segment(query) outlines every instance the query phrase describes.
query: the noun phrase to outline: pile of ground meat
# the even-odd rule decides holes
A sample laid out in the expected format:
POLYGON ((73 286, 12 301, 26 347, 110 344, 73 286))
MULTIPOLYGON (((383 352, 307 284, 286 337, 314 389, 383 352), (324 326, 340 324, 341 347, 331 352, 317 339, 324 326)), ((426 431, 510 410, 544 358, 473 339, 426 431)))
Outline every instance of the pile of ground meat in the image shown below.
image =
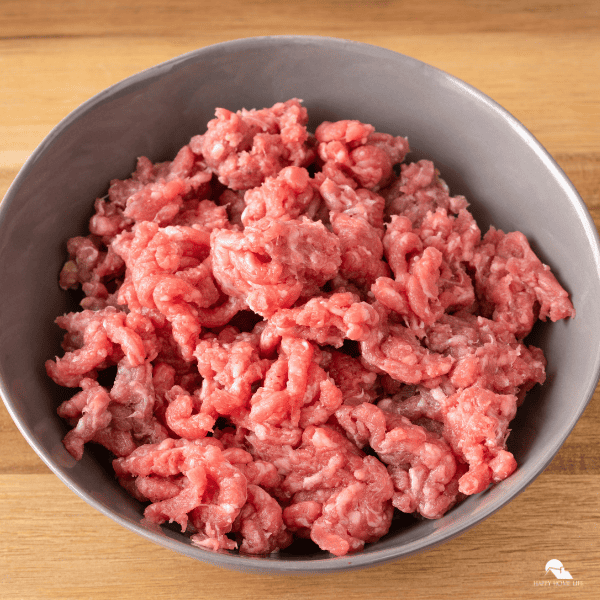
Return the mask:
POLYGON ((82 289, 81 309, 55 320, 64 331, 63 356, 46 362, 47 373, 57 384, 78 390, 57 411, 72 427, 63 441, 68 451, 79 460, 88 441, 102 445, 114 455, 113 467, 120 484, 146 505, 144 516, 151 523, 177 522, 198 546, 264 555, 289 546, 295 536, 312 539, 320 548, 337 556, 353 552, 387 534, 395 510, 430 519, 439 518, 458 501, 508 477, 518 466, 506 446, 510 422, 528 390, 546 379, 543 351, 522 342, 537 320, 556 320, 575 316, 569 297, 520 233, 506 233, 492 228, 483 236, 461 196, 452 196, 431 161, 406 162, 408 140, 375 131, 372 126, 351 120, 321 123, 314 133, 307 131, 308 114, 298 99, 292 99, 265 109, 234 112, 218 108, 205 133, 192 138, 171 162, 155 163, 141 156, 130 179, 111 181, 107 196, 97 199, 87 235, 68 240, 69 257, 59 277, 62 289, 82 289))

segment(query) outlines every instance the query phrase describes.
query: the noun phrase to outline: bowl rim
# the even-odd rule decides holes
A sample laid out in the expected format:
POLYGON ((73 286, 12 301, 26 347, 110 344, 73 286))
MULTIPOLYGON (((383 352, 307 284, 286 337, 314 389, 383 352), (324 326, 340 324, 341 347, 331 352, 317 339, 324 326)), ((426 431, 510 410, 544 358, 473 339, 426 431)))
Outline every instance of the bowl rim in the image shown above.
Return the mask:
MULTIPOLYGON (((492 111, 530 147, 571 202, 584 228, 600 279, 600 236, 588 208, 572 183, 552 156, 523 124, 496 101, 466 82, 438 68, 399 52, 375 45, 337 37, 310 35, 271 35, 246 37, 225 41, 195 49, 142 70, 115 83, 87 99, 56 124, 26 160, 8 189, 0 205, 0 229, 19 189, 29 172, 44 153, 63 132, 91 109, 114 95, 135 85, 143 85, 163 74, 213 53, 219 54, 232 50, 282 44, 340 48, 411 64, 442 80, 492 111)), ((493 514, 525 490, 547 467, 572 431, 592 397, 600 376, 600 347, 595 358, 594 369, 580 395, 580 406, 563 429, 563 434, 548 447, 532 476, 519 487, 493 502, 482 512, 466 521, 449 525, 445 535, 426 543, 421 539, 397 547, 336 557, 286 560, 218 553, 187 545, 133 523, 117 514, 77 485, 64 469, 57 465, 21 418, 0 371, 0 394, 9 413, 20 432, 40 458, 63 483, 88 504, 117 523, 153 542, 183 555, 229 569, 268 574, 324 574, 348 569, 367 568, 397 560, 429 550, 462 534, 493 514)))

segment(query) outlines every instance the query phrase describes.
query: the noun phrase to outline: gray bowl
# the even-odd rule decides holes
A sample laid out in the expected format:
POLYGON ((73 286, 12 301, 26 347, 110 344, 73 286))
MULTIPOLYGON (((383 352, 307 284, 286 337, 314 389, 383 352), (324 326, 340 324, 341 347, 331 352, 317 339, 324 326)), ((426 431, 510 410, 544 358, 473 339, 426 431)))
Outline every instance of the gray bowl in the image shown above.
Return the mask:
POLYGON ((600 366, 600 310, 600 249, 596 229, 578 193, 551 157, 520 123, 485 95, 453 77, 417 60, 377 47, 337 39, 287 36, 236 40, 201 49, 139 73, 93 97, 64 119, 31 155, 0 206, 0 381, 4 403, 25 438, 54 473, 85 501, 129 529, 161 545, 196 559, 228 568, 269 573, 322 573, 369 566, 405 557, 453 538, 502 507, 534 480, 554 457, 581 415, 597 384, 600 366), (509 479, 463 502, 437 521, 398 518, 389 534, 357 554, 336 558, 299 543, 286 552, 267 557, 246 557, 230 553, 215 553, 192 546, 176 527, 146 527, 142 521, 143 507, 116 484, 106 455, 88 451, 77 464, 60 443, 68 427, 55 415, 58 404, 73 393, 57 388, 45 375, 44 360, 60 353, 61 333, 52 322, 57 315, 75 308, 72 299, 58 288, 57 277, 64 260, 66 238, 85 232, 94 197, 105 195, 109 179, 129 177, 140 154, 154 161, 171 159, 193 134, 202 133, 216 106, 231 109, 264 107, 292 97, 303 98, 311 116, 311 128, 323 120, 356 119, 373 124, 379 131, 408 136, 413 151, 409 159, 431 158, 455 194, 465 194, 483 231, 491 224, 506 231, 523 230, 543 262, 550 264, 559 280, 571 294, 578 316, 565 322, 537 325, 530 341, 543 347, 548 359, 548 382, 530 393, 513 424, 509 445, 520 467, 509 479))

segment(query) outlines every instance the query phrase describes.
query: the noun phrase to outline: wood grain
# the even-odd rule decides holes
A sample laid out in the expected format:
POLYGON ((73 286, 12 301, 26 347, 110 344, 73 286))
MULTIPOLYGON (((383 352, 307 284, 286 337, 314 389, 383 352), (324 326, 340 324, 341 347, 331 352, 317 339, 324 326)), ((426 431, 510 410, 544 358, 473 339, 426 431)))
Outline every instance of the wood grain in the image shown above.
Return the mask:
MULTIPOLYGON (((220 41, 256 35, 310 34, 342 37, 379 45, 414 57, 456 75, 495 99, 525 124, 555 158, 581 194, 597 226, 600 222, 600 2, 593 0, 434 0, 429 2, 342 0, 276 0, 207 2, 200 0, 56 0, 1 0, 0 11, 0 198, 4 194, 31 152, 62 118, 95 93, 134 73, 185 52, 220 41)), ((23 439, 4 407, 0 404, 0 600, 144 598, 293 600, 306 598, 331 599, 463 598, 468 599, 553 598, 600 598, 600 390, 596 390, 592 401, 558 455, 541 476, 514 501, 459 538, 430 551, 399 562, 359 572, 323 576, 283 577, 231 573, 195 562, 147 542, 95 511, 69 490, 47 468, 23 439), (558 557, 581 585, 567 588, 543 584, 545 562, 558 557)))

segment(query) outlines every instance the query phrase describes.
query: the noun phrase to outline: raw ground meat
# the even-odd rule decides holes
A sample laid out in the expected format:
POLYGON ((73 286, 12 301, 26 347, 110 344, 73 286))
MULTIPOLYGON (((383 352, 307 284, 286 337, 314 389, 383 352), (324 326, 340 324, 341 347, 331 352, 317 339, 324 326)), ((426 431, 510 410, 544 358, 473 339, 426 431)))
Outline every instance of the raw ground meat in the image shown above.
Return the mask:
POLYGON ((216 109, 216 118, 209 122, 206 134, 193 137, 189 145, 194 153, 202 159, 206 166, 206 172, 215 174, 222 184, 233 190, 246 190, 257 187, 264 182, 267 177, 275 177, 285 166, 294 166, 303 167, 311 164, 315 158, 314 143, 306 128, 308 117, 307 111, 296 98, 282 103, 278 103, 269 109, 253 110, 242 110, 235 113, 222 108, 216 109))
POLYGON ((289 308, 302 296, 313 296, 328 281, 336 275, 341 261, 339 239, 320 222, 304 217, 300 220, 286 218, 277 220, 263 219, 249 225, 242 231, 223 229, 214 231, 211 237, 211 252, 210 257, 213 275, 224 292, 232 296, 244 298, 249 308, 268 319, 280 308, 289 308))
POLYGON ((79 460, 89 442, 109 449, 118 482, 146 506, 143 517, 155 525, 174 521, 200 548, 265 555, 287 548, 295 538, 307 538, 335 556, 355 552, 389 532, 395 510, 437 520, 461 500, 507 478, 518 466, 506 445, 511 422, 529 390, 546 379, 543 351, 523 341, 537 320, 560 320, 576 315, 568 295, 520 232, 480 231, 461 196, 453 197, 431 161, 405 162, 409 142, 354 120, 321 123, 313 134, 307 131, 308 112, 296 98, 262 109, 231 111, 220 107, 204 133, 193 137, 171 161, 156 163, 141 156, 130 179, 111 181, 106 196, 96 199, 88 232, 67 242, 68 258, 58 278, 63 290, 82 290, 81 309, 58 317, 55 323, 65 331, 62 356, 46 362, 47 373, 58 385, 77 390, 57 411, 72 427, 63 440, 67 451, 79 460))

